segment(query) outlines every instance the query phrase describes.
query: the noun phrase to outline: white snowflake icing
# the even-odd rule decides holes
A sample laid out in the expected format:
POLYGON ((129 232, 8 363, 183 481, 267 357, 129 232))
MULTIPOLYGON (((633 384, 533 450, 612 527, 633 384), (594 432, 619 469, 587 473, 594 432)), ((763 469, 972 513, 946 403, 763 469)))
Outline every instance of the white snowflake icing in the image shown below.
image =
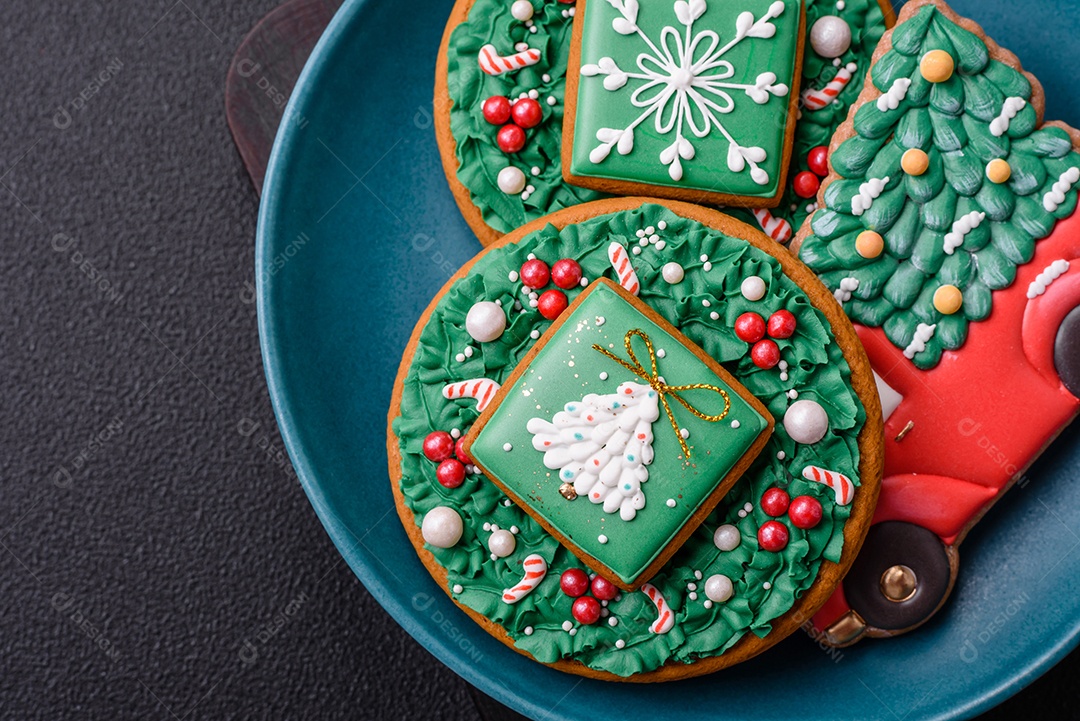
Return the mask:
POLYGON ((736 18, 734 35, 722 46, 719 34, 711 30, 695 32, 692 24, 707 11, 706 0, 675 0, 674 13, 683 30, 666 25, 660 33, 659 44, 654 43, 637 25, 639 0, 605 0, 621 15, 612 21, 613 30, 622 35, 638 35, 648 48, 637 56, 637 72, 629 72, 619 67, 611 57, 603 57, 595 64, 582 65, 581 74, 588 77, 604 75, 603 86, 607 91, 616 92, 631 80, 644 81, 631 93, 630 102, 642 112, 626 128, 600 128, 595 135, 600 143, 590 152, 589 161, 598 165, 615 149, 624 156, 633 150, 635 128, 651 116, 655 116, 655 130, 662 136, 674 135, 674 141, 658 155, 673 181, 680 181, 683 176, 682 161, 695 158, 695 146, 683 132, 688 128, 693 137, 704 138, 715 128, 728 142, 727 164, 730 171, 738 174, 749 166, 751 179, 760 186, 769 183, 769 174, 758 165, 766 160, 766 152, 762 147, 740 145, 724 126, 719 116, 733 112, 737 104, 728 91, 742 91, 757 104, 766 104, 771 96, 782 97, 789 93, 788 85, 777 83, 777 75, 771 71, 759 74, 753 84, 727 82, 735 73, 734 65, 722 57, 747 37, 767 39, 775 36, 776 26, 771 22, 785 11, 785 3, 779 0, 771 4, 766 14, 756 20, 752 12, 744 11, 736 18))

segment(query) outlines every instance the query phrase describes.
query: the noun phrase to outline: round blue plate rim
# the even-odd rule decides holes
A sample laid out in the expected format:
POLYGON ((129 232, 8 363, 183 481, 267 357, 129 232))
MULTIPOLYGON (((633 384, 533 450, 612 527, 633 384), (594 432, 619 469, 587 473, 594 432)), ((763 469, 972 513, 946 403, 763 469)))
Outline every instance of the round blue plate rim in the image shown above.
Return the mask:
MULTIPOLYGON (((284 444, 305 493, 336 548, 371 594, 410 635, 460 676, 499 701, 536 718, 576 718, 568 707, 557 711, 520 694, 468 663, 448 640, 433 633, 418 620, 416 611, 396 593, 379 563, 359 544, 350 542, 351 532, 334 513, 307 449, 301 439, 288 375, 284 372, 283 351, 279 330, 279 312, 286 311, 273 303, 279 278, 266 270, 283 242, 281 218, 287 210, 282 203, 284 187, 298 158, 296 138, 302 126, 282 122, 269 160, 259 214, 256 241, 256 299, 261 351, 270 398, 284 444)), ((1073 618, 1069 627, 1049 644, 1042 646, 1043 653, 1029 656, 1027 665, 983 678, 987 683, 973 692, 967 703, 935 709, 919 718, 942 719, 969 718, 987 710, 1021 690, 1076 647, 1080 639, 1080 619, 1073 618)), ((331 58, 337 45, 348 41, 349 30, 364 8, 378 0, 346 0, 313 50, 284 111, 284 117, 311 117, 321 79, 334 69, 331 58)), ((813 709, 805 708, 799 717, 810 720, 813 709)))

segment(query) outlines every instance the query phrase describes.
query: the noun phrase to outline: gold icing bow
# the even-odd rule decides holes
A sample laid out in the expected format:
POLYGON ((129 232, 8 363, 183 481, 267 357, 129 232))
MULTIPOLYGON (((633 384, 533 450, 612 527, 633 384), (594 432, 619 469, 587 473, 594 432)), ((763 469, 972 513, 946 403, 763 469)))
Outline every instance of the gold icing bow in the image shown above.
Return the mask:
POLYGON ((681 432, 668 401, 668 396, 672 397, 691 413, 697 417, 708 422, 718 422, 728 414, 731 405, 728 393, 717 386, 702 383, 682 385, 669 385, 660 376, 657 369, 657 358, 652 341, 646 333, 638 328, 627 331, 624 337, 624 345, 630 362, 618 357, 598 344, 594 344, 592 348, 607 356, 648 383, 657 393, 686 458, 690 458, 690 450, 681 432), (705 414, 695 408, 681 396, 680 392, 689 390, 707 390, 717 392, 724 400, 724 409, 721 413, 714 415, 705 414), (634 336, 638 336, 644 340, 648 351, 651 363, 651 373, 641 364, 632 348, 631 341, 634 336))

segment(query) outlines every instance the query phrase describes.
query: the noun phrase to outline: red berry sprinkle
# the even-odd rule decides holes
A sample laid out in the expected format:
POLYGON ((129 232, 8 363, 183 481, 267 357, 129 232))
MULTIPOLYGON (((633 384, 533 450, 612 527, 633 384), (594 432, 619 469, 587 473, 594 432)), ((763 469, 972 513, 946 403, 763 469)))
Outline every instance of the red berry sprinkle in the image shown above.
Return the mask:
POLYGON ((760 547, 764 550, 772 552, 778 552, 784 549, 788 543, 789 539, 789 531, 785 525, 777 521, 768 521, 759 528, 758 535, 758 540, 760 547))
POLYGON ((770 317, 767 324, 767 332, 770 337, 778 339, 784 339, 789 338, 794 334, 796 327, 796 320, 793 314, 789 311, 781 309, 773 313, 770 317))
POLYGON ((454 454, 459 461, 464 464, 472 464, 473 462, 471 458, 464 449, 464 437, 457 439, 454 449, 454 454))
POLYGON ((516 124, 511 123, 501 127, 497 134, 497 143, 502 151, 506 153, 515 153, 521 150, 524 146, 526 139, 524 130, 516 124))
POLYGON ((824 177, 828 174, 828 164, 827 166, 828 151, 826 146, 817 146, 808 152, 807 161, 811 172, 819 176, 824 177))
POLYGON ((795 498, 791 503, 788 510, 789 518, 794 526, 801 529, 809 529, 818 525, 822 518, 823 512, 821 503, 815 497, 803 495, 795 498))
POLYGON ((566 295, 562 291, 552 289, 541 294, 538 300, 538 309, 542 316, 549 320, 555 320, 568 306, 568 301, 566 295))
POLYGON ((451 489, 459 487, 464 481, 466 475, 464 466, 459 460, 453 459, 448 459, 441 462, 437 469, 437 479, 440 484, 451 489))
POLYGON ((592 581, 591 588, 593 596, 599 600, 604 601, 611 601, 618 595, 619 591, 618 587, 610 581, 598 575, 592 581))
POLYGON ((521 267, 520 272, 521 280, 525 286, 534 289, 542 288, 548 284, 550 277, 550 271, 548 265, 544 261, 534 258, 526 261, 521 267))
POLYGON ((560 586, 563 592, 568 596, 576 598, 586 593, 589 589, 590 582, 587 573, 581 569, 573 568, 562 573, 560 580, 560 586))
POLYGON ((597 622, 601 615, 601 605, 596 599, 588 596, 582 596, 574 601, 572 608, 572 613, 575 619, 583 625, 590 625, 597 622))
POLYGON ((756 342, 750 351, 751 359, 756 366, 763 369, 770 369, 774 367, 779 363, 780 357, 779 348, 773 340, 767 339, 756 342))
POLYGON ((580 282, 583 275, 581 267, 576 260, 565 258, 558 261, 552 266, 551 273, 551 279, 556 286, 563 289, 570 289, 576 287, 580 282))
POLYGON ((738 338, 748 343, 755 343, 764 337, 766 330, 766 326, 765 322, 759 314, 752 312, 745 312, 736 319, 734 329, 738 338))
POLYGON ((449 433, 442 431, 435 431, 428 434, 423 443, 423 454, 429 460, 435 462, 441 462, 451 457, 454 453, 455 443, 449 433))
POLYGON ((508 99, 503 96, 491 96, 482 104, 482 111, 484 119, 489 123, 495 125, 501 125, 509 121, 511 114, 511 105, 508 99))
POLYGON ((820 185, 820 179, 814 173, 807 171, 802 171, 795 176, 793 183, 794 192, 801 198, 808 199, 814 196, 817 192, 820 185))
POLYGON ((542 121, 542 110, 540 105, 536 100, 529 98, 524 98, 517 101, 511 106, 511 115, 515 124, 524 129, 528 129, 536 126, 542 121))
POLYGON ((772 517, 777 517, 781 516, 788 511, 790 500, 789 494, 784 490, 776 486, 765 491, 761 498, 760 505, 761 509, 768 515, 772 517))

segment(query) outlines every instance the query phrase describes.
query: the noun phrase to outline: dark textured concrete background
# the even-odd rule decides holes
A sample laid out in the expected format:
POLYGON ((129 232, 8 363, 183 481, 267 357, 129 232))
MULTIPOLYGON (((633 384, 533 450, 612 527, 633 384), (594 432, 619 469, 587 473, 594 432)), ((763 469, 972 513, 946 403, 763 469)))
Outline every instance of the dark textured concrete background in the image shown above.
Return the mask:
MULTIPOLYGON (((263 378, 251 295, 256 199, 224 122, 222 87, 233 48, 275 1, 152 0, 130 3, 7 0, 1 5, 0 146, 0 364, 0 715, 4 718, 387 718, 472 719, 479 715, 468 688, 395 625, 354 578, 328 540, 292 474, 275 427, 263 378)), ((1068 689, 1079 661, 1075 655, 993 715, 1065 717, 1076 694, 1068 689)))

